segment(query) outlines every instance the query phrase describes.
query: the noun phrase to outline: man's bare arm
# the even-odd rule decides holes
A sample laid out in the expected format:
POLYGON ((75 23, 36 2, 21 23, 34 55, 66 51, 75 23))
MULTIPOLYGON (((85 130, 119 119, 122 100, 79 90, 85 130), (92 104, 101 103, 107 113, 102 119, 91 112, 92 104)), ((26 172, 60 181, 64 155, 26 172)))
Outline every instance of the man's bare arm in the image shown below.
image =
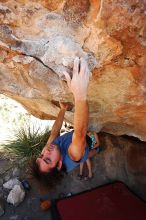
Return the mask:
POLYGON ((72 142, 68 149, 69 155, 73 160, 77 161, 81 159, 84 154, 85 150, 86 142, 86 135, 88 123, 88 111, 87 92, 89 80, 89 71, 88 66, 85 60, 82 57, 79 61, 79 58, 76 58, 74 62, 73 76, 71 80, 70 76, 66 73, 65 74, 68 85, 72 92, 74 96, 75 102, 74 124, 74 131, 72 139, 72 142), (80 65, 80 69, 79 71, 79 67, 80 65))
POLYGON ((69 148, 69 151, 68 151, 71 158, 72 159, 76 161, 80 160, 83 156, 85 152, 86 140, 86 135, 88 123, 88 105, 87 101, 74 101, 76 102, 75 107, 74 125, 74 134, 73 132, 72 142, 69 148))
POLYGON ((65 113, 68 107, 68 105, 61 103, 60 104, 60 111, 56 119, 52 128, 50 136, 48 140, 47 144, 49 144, 56 138, 60 135, 60 129, 61 129, 64 118, 65 113))

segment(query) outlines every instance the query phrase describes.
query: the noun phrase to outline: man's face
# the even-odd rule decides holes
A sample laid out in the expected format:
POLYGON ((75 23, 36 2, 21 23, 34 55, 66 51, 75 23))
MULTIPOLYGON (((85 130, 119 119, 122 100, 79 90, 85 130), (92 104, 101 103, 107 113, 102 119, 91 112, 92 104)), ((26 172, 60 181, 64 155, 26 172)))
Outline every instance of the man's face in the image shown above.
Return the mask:
POLYGON ((43 149, 40 155, 36 160, 37 165, 38 163, 39 169, 42 172, 47 172, 52 171, 50 170, 54 168, 58 165, 56 164, 59 164, 58 169, 62 167, 59 166, 62 165, 62 161, 61 154, 59 150, 57 145, 51 144, 50 145, 46 145, 43 149))

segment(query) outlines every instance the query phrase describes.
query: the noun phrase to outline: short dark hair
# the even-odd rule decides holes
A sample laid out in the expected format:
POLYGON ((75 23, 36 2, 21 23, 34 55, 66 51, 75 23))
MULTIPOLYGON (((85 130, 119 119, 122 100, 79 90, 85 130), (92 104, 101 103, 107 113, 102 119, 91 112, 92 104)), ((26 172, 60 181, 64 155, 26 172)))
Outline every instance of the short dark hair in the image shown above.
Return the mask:
POLYGON ((51 189, 58 185, 58 183, 60 183, 62 179, 63 178, 66 171, 64 164, 61 169, 62 170, 58 170, 57 168, 57 164, 56 167, 52 168, 51 171, 50 171, 46 173, 40 171, 39 168, 38 164, 36 162, 36 157, 34 158, 32 158, 29 164, 29 173, 31 177, 36 179, 39 183, 48 188, 51 189))

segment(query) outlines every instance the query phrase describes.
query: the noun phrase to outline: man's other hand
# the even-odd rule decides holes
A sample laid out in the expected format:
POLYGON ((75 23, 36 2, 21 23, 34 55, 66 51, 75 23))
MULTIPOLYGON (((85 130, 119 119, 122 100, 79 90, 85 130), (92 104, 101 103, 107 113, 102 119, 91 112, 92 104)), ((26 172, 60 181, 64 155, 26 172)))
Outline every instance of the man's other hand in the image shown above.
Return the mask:
POLYGON ((69 106, 68 104, 63 102, 59 102, 60 106, 60 108, 66 111, 68 110, 69 106))

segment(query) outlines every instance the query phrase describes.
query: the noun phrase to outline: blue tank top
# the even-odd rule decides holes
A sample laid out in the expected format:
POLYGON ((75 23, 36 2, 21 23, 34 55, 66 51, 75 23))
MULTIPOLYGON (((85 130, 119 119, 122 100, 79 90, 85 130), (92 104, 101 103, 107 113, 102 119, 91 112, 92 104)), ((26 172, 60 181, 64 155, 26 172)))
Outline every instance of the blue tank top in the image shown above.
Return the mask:
POLYGON ((72 132, 69 132, 63 135, 56 138, 52 143, 53 144, 57 145, 59 147, 63 160, 64 161, 62 161, 66 168, 67 172, 71 171, 72 170, 76 167, 81 163, 86 161, 88 158, 89 150, 88 145, 86 145, 85 152, 85 153, 81 160, 78 162, 71 160, 71 159, 68 154, 68 149, 72 141, 72 136, 74 131, 70 131, 72 132))

